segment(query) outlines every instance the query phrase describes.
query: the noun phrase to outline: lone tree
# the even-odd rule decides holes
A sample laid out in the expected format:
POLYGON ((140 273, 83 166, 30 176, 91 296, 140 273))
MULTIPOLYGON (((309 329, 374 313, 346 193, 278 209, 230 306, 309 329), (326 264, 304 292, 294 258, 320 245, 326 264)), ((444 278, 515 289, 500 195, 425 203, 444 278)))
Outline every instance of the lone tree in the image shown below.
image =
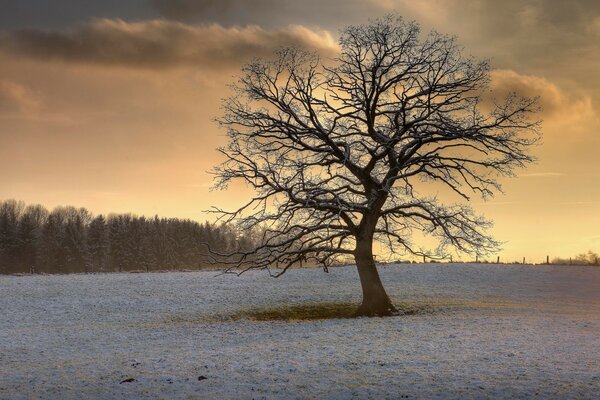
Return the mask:
POLYGON ((224 101, 224 114, 217 121, 228 130, 228 144, 219 150, 227 159, 213 170, 217 176, 216 187, 224 190, 232 180, 241 180, 255 190, 255 197, 236 211, 213 210, 225 221, 238 223, 242 230, 262 229, 262 239, 252 248, 227 254, 227 272, 275 268, 277 277, 294 264, 312 260, 327 269, 337 258, 353 256, 359 273, 363 296, 357 315, 389 315, 396 311, 381 282, 373 257, 374 240, 390 251, 430 257, 443 257, 449 248, 466 253, 482 255, 498 250, 498 243, 485 232, 491 223, 476 214, 464 202, 445 205, 418 191, 442 184, 468 201, 471 193, 487 199, 500 189, 497 179, 532 161, 527 151, 538 139, 538 122, 531 119, 537 110, 536 101, 512 95, 500 102, 488 100, 485 94, 489 79, 489 63, 463 56, 454 38, 433 32, 421 38, 418 24, 404 22, 399 16, 388 16, 364 25, 347 27, 341 32, 339 57, 323 64, 316 54, 296 49, 277 51, 275 60, 256 60, 245 66, 232 96, 224 101), (410 241, 416 231, 436 241, 432 251, 421 250, 410 241))

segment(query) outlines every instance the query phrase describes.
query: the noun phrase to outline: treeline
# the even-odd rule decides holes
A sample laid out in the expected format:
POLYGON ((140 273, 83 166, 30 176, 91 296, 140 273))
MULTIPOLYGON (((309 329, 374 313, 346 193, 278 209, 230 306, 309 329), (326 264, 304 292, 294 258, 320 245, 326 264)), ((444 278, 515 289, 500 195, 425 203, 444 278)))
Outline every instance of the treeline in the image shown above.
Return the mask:
POLYGON ((574 257, 567 258, 555 258, 552 260, 552 264, 569 265, 593 265, 598 266, 600 262, 600 258, 599 254, 590 250, 586 253, 580 254, 574 257))
POLYGON ((41 205, 26 205, 20 200, 0 201, 0 273, 69 273, 92 272, 179 270, 194 270, 212 267, 206 245, 218 252, 225 252, 238 248, 248 248, 251 244, 251 238, 241 237, 232 227, 172 218, 149 218, 127 214, 102 216, 94 216, 87 209, 68 206, 56 208, 50 212, 41 205))

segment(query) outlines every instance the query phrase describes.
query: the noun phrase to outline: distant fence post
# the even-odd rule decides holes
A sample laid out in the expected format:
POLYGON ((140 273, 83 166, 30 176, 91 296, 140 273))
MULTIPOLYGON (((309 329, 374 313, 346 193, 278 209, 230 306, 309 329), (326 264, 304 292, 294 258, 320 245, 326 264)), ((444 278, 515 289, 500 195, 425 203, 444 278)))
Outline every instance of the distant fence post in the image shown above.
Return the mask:
POLYGON ((478 258, 478 254, 476 254, 476 258, 475 262, 478 263, 479 262, 478 258))
POLYGON ((495 263, 499 264, 500 262, 500 256, 497 256, 497 262, 495 263))
POLYGON ((426 257, 427 256, 423 255, 423 263, 426 263, 426 257))
POLYGON ((546 263, 547 264, 549 265, 550 264, 549 257, 547 254, 546 263))
POLYGON ((526 259, 524 256, 523 259, 522 264, 526 264, 526 259))

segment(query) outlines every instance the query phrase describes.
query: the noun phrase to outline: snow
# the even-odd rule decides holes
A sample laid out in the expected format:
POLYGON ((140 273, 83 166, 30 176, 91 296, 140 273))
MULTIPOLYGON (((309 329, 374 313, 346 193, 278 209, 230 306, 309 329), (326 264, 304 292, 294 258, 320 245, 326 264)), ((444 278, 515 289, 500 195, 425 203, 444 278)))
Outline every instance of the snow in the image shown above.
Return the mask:
POLYGON ((241 311, 257 307, 327 301, 360 301, 360 287, 354 267, 332 269, 329 275, 317 270, 292 270, 278 279, 269 278, 263 271, 240 276, 215 276, 215 272, 0 277, 0 399, 53 398, 203 398, 259 398, 278 399, 313 398, 533 398, 599 398, 600 390, 600 268, 580 267, 415 264, 380 267, 384 284, 394 301, 415 301, 435 305, 437 312, 402 317, 346 319, 317 321, 267 322, 226 318, 241 311))

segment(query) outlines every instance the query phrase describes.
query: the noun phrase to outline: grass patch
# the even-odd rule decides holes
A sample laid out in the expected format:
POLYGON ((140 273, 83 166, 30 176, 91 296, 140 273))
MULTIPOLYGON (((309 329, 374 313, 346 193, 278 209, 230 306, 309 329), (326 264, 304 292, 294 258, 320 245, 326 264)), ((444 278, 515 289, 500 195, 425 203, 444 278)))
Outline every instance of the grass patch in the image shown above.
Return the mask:
MULTIPOLYGON (((258 321, 294 321, 355 318, 358 304, 352 303, 311 303, 305 304, 261 308, 246 310, 240 312, 232 316, 233 320, 248 319, 258 321)), ((405 315, 428 314, 442 309, 437 305, 420 302, 403 302, 399 303, 395 303, 399 315, 405 315)))
POLYGON ((249 319, 259 321, 274 321, 307 320, 338 319, 355 317, 357 305, 353 303, 312 303, 306 304, 259 308, 241 311, 232 317, 235 319, 249 319))
MULTIPOLYGON (((201 312, 193 313, 182 313, 169 316, 165 321, 169 323, 219 323, 243 320, 264 321, 310 321, 332 319, 346 319, 357 318, 356 314, 359 304, 346 302, 322 302, 318 303, 295 304, 255 308, 251 308, 231 314, 207 315, 201 312)), ((435 297, 431 298, 410 299, 393 302, 398 311, 397 316, 425 315, 450 313, 459 311, 466 312, 480 310, 500 311, 526 309, 525 305, 506 301, 489 299, 485 301, 455 299, 454 298, 435 297)))

